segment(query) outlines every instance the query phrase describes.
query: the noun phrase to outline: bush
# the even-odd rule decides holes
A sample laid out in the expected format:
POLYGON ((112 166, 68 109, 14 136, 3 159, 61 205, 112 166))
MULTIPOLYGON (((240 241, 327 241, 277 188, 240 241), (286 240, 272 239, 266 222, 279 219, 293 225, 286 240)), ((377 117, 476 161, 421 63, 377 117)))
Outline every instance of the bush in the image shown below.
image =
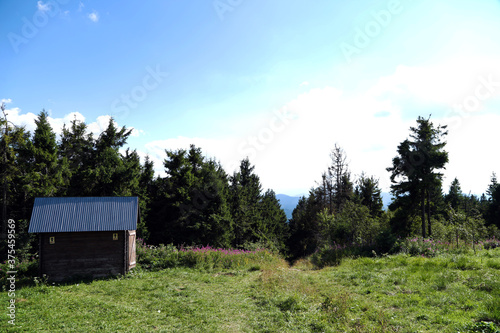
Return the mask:
POLYGON ((209 246, 201 247, 178 248, 171 244, 167 245, 151 246, 144 243, 142 239, 138 239, 137 244, 137 249, 138 263, 142 268, 150 270, 157 270, 176 267, 186 267, 197 268, 205 270, 220 269, 252 269, 264 263, 272 263, 281 260, 279 257, 264 249, 259 249, 252 251, 248 250, 230 249, 217 249, 209 246))
POLYGON ((437 254, 449 252, 452 248, 452 245, 447 242, 436 241, 432 239, 417 237, 413 238, 409 238, 401 239, 396 242, 395 247, 400 252, 413 256, 435 257, 437 254))
POLYGON ((336 266, 340 264, 343 258, 363 255, 367 256, 371 255, 371 252, 367 252, 367 248, 355 244, 349 245, 351 246, 335 244, 324 246, 311 255, 310 259, 312 264, 317 267, 321 268, 329 266, 336 266))
POLYGON ((488 250, 490 249, 494 249, 500 247, 500 241, 494 238, 492 239, 486 240, 482 242, 481 243, 484 249, 488 250))
POLYGON ((375 248, 376 252, 381 253, 393 253, 395 250, 395 245, 397 241, 397 239, 395 235, 388 230, 384 230, 386 231, 382 231, 376 236, 375 241, 375 248))
POLYGON ((16 259, 13 267, 12 268, 8 261, 4 261, 0 266, 0 283, 2 286, 2 290, 5 291, 9 289, 10 282, 6 279, 10 276, 6 273, 9 271, 15 271, 15 281, 16 289, 23 286, 34 285, 36 279, 38 275, 38 260, 34 255, 33 257, 27 258, 20 261, 16 259))

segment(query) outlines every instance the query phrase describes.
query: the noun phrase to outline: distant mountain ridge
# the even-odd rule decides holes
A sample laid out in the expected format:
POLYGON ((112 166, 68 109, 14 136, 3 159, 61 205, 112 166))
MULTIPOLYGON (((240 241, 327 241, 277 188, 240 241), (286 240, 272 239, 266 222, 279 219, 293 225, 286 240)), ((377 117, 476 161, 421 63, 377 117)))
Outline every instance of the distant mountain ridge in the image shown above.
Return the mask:
POLYGON ((392 195, 390 193, 386 192, 382 192, 381 195, 383 203, 383 207, 385 211, 386 209, 387 211, 388 207, 392 201, 392 195))
POLYGON ((288 219, 291 219, 293 210, 294 210, 298 203, 301 197, 297 196, 290 196, 283 194, 277 194, 276 197, 280 202, 282 208, 285 212, 288 219))
MULTIPOLYGON (((293 211, 297 205, 301 197, 302 196, 291 196, 283 194, 277 194, 276 197, 280 202, 282 208, 285 212, 288 219, 291 219, 293 211)), ((392 196, 390 193, 386 192, 382 192, 381 195, 383 203, 383 208, 386 210, 392 201, 392 196)))

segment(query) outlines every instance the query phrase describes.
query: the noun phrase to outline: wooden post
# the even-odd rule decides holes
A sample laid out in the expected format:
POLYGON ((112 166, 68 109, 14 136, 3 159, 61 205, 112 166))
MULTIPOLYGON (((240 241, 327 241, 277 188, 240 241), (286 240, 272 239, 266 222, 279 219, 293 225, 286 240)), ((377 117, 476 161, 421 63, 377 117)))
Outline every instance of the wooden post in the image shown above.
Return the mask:
POLYGON ((123 232, 124 255, 123 266, 123 275, 125 275, 128 269, 128 237, 127 232, 125 229, 123 232))

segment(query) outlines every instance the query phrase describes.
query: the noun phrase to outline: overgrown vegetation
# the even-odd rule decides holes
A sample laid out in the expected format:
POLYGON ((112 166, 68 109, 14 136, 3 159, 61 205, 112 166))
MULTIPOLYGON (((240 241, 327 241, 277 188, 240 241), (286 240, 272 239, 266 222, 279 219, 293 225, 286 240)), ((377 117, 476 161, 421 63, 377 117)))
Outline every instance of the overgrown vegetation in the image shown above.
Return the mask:
POLYGON ((146 245, 141 238, 137 243, 137 249, 138 261, 141 269, 152 270, 154 271, 167 268, 181 267, 196 268, 204 270, 213 271, 228 269, 249 269, 258 270, 263 266, 270 265, 280 260, 278 256, 265 249, 248 250, 232 249, 213 248, 209 246, 201 247, 181 248, 179 249, 172 245, 165 245, 161 244, 158 246, 146 245))

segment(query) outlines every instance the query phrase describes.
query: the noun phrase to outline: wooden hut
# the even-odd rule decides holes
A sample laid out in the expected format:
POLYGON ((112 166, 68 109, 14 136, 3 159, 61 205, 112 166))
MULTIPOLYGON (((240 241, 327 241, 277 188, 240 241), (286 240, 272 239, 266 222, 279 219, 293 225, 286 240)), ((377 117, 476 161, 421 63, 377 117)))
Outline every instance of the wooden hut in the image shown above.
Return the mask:
POLYGON ((126 273, 135 266, 136 250, 135 246, 136 230, 139 217, 138 197, 46 197, 35 199, 32 215, 29 227, 29 233, 39 233, 39 269, 40 275, 46 275, 51 281, 60 281, 75 277, 88 278, 93 278, 126 273))

